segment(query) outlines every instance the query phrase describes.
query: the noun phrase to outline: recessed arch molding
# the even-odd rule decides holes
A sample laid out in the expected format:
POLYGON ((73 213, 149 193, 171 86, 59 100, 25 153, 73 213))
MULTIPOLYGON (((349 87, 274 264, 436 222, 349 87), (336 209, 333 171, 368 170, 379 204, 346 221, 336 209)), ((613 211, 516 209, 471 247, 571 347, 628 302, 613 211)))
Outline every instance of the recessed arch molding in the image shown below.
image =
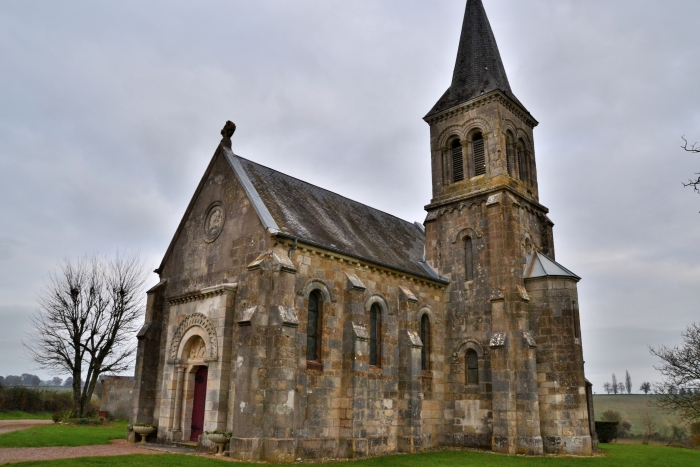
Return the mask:
POLYGON ((207 333, 208 354, 207 358, 214 360, 218 358, 218 340, 215 327, 208 317, 200 313, 195 313, 188 314, 179 325, 174 333, 170 348, 169 356, 172 361, 176 360, 178 356, 178 351, 183 337, 188 330, 193 327, 200 327, 207 333))

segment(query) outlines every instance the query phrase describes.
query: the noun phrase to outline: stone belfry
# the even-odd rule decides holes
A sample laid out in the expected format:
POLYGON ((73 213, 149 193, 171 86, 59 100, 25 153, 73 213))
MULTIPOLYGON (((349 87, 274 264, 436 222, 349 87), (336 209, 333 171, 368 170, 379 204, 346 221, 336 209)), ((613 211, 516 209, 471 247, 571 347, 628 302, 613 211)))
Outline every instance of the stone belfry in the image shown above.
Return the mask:
POLYGON ((426 260, 442 275, 450 278, 446 314, 446 357, 449 362, 445 387, 446 443, 488 447, 498 452, 531 454, 554 453, 590 454, 592 449, 586 381, 584 376, 576 285, 580 278, 554 261, 552 223, 547 216, 548 209, 539 203, 533 132, 538 123, 511 91, 496 42, 481 0, 468 0, 451 85, 423 120, 430 124, 433 196, 426 208, 426 260))

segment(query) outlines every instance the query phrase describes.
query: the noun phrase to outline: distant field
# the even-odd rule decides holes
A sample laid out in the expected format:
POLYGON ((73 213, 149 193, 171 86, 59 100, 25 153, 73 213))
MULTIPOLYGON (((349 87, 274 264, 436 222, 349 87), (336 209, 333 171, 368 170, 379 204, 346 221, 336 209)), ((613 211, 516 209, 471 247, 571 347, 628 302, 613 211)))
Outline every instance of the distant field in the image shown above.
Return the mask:
POLYGON ((593 395, 595 416, 595 420, 600 421, 603 413, 608 410, 616 411, 620 413, 623 421, 627 420, 633 425, 631 430, 633 434, 641 434, 643 430, 642 423, 642 416, 646 409, 656 426, 656 431, 660 431, 664 425, 669 428, 673 425, 678 423, 674 416, 669 415, 661 411, 657 407, 652 407, 648 404, 657 396, 649 395, 633 395, 593 395))

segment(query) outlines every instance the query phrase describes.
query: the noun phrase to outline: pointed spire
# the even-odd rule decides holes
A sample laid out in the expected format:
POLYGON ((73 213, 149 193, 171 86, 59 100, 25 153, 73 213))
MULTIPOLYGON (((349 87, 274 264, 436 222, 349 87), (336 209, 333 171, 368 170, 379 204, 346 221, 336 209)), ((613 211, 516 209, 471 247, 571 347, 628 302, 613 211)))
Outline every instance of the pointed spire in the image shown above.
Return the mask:
POLYGON ((463 103, 482 94, 499 89, 522 107, 522 105, 512 93, 505 70, 498 49, 495 38, 481 0, 468 0, 465 12, 455 67, 451 86, 432 109, 426 117, 463 103))

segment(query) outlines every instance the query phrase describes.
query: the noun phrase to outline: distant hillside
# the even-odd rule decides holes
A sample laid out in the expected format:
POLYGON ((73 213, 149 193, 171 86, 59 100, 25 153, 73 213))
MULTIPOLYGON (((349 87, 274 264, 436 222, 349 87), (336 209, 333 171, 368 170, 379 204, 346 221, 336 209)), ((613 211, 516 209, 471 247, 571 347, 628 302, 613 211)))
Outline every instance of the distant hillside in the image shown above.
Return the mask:
POLYGON ((655 424, 657 432, 661 432, 664 426, 670 430, 671 426, 677 424, 675 416, 669 415, 659 410, 658 408, 650 406, 649 403, 656 396, 652 395, 633 395, 593 395, 595 416, 595 420, 600 421, 603 413, 608 410, 612 410, 620 413, 623 421, 627 420, 633 425, 631 430, 633 434, 641 434, 643 430, 642 423, 642 415, 646 409, 655 424))

